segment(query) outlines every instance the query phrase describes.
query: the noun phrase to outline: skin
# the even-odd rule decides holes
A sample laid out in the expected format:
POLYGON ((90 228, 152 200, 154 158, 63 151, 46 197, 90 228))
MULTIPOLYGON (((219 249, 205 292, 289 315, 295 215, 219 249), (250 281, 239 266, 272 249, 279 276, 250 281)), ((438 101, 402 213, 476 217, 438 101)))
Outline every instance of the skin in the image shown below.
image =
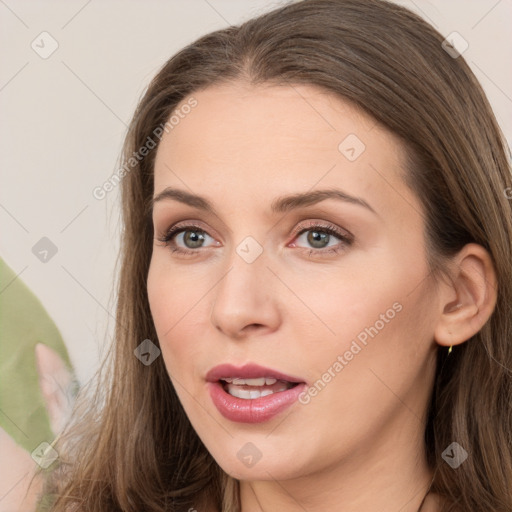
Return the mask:
MULTIPOLYGON (((313 86, 252 86, 239 82, 214 86, 194 94, 199 104, 160 140, 155 163, 155 196, 169 186, 207 197, 217 210, 215 215, 171 199, 156 202, 153 209, 155 238, 148 278, 148 292, 151 310, 167 370, 194 429, 223 470, 240 480, 242 512, 343 510, 347 512, 416 512, 434 475, 427 467, 423 442, 427 405, 433 382, 437 347, 461 344, 482 327, 495 305, 495 279, 488 255, 481 247, 471 243, 451 262, 451 279, 434 283, 427 270, 422 209, 419 199, 402 183, 403 149, 398 139, 348 103, 313 86), (237 365, 254 362, 315 383, 347 351, 358 334, 374 324, 397 302, 403 307, 306 406, 298 402, 269 421, 258 424, 235 423, 224 418, 211 402, 204 377, 213 366, 227 362, 237 365), (269 211, 272 201, 279 196, 335 187, 369 202, 375 213, 358 205, 331 199, 284 214, 269 211), (172 252, 172 241, 166 244, 159 239, 172 225, 196 221, 205 238, 202 246, 185 240, 182 232, 174 238, 175 246, 196 252, 190 256, 172 252), (325 248, 311 239, 308 221, 327 222, 354 236, 350 245, 331 235, 325 248), (264 251, 253 263, 247 263, 235 250, 248 235, 258 241, 264 251), (356 134, 367 148, 352 162, 337 147, 349 134, 356 134), (247 468, 236 454, 249 441, 261 452, 261 460, 247 468), (324 254, 308 254, 312 248, 324 254), (338 254, 328 250, 340 246, 338 254)), ((430 495, 422 511, 439 510, 437 497, 430 495)))
POLYGON ((0 428, 0 451, 3 461, 9 461, 0 465, 0 512, 11 512, 15 510, 26 511, 32 511, 36 509, 37 498, 42 489, 42 480, 37 476, 33 481, 36 465, 28 452, 14 442, 14 441, 4 429, 0 428))
MULTIPOLYGON (((31 511, 36 510, 36 505, 43 488, 43 480, 41 474, 36 472, 39 468, 29 452, 16 443, 3 428, 0 428, 0 451, 3 461, 8 461, 8 464, 0 464, 0 512, 25 511, 31 511)), ((63 360, 57 352, 41 343, 35 345, 35 352, 39 386, 45 403, 51 428, 55 436, 62 430, 71 410, 72 404, 70 390, 72 383, 72 377, 63 360)))

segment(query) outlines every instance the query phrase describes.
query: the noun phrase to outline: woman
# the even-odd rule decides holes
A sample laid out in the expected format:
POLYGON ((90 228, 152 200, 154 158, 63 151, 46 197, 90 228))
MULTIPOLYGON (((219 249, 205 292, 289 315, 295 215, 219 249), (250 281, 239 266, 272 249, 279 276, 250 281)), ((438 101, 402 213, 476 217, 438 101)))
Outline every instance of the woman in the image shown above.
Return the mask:
POLYGON ((124 228, 115 345, 92 397, 81 396, 72 424, 56 446, 60 461, 49 477, 41 509, 103 511, 318 511, 512 511, 512 371, 511 178, 504 140, 483 91, 457 49, 421 19, 404 8, 378 0, 305 0, 201 38, 170 59, 155 77, 138 106, 127 135, 121 169, 124 228))

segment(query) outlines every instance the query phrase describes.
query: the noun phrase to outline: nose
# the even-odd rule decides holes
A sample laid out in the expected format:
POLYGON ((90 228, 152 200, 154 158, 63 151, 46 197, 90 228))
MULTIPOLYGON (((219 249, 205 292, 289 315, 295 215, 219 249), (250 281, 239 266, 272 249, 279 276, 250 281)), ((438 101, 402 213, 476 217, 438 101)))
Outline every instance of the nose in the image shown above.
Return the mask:
POLYGON ((249 333, 253 334, 259 330, 262 334, 276 331, 281 321, 281 313, 278 295, 277 280, 274 275, 267 267, 267 263, 263 253, 253 263, 248 263, 236 254, 233 256, 230 268, 214 289, 211 317, 211 321, 215 328, 232 339, 244 339, 249 333))

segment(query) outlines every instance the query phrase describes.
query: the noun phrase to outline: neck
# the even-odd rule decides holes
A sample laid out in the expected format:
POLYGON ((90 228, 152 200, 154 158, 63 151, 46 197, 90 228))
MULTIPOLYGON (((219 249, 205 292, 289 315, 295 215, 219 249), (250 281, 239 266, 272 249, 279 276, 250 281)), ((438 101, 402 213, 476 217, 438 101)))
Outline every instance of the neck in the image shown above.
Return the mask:
POLYGON ((345 457, 334 467, 328 467, 312 473, 305 473, 296 478, 277 480, 272 478, 262 481, 240 481, 241 512, 270 512, 277 509, 283 512, 301 512, 306 509, 310 512, 325 512, 325 510, 343 510, 343 512, 397 512, 420 512, 427 512, 427 504, 423 503, 433 478, 433 473, 427 466, 422 429, 418 429, 417 418, 410 416, 408 428, 404 428, 403 421, 399 430, 394 424, 377 436, 372 436, 375 441, 361 443, 365 447, 345 457))

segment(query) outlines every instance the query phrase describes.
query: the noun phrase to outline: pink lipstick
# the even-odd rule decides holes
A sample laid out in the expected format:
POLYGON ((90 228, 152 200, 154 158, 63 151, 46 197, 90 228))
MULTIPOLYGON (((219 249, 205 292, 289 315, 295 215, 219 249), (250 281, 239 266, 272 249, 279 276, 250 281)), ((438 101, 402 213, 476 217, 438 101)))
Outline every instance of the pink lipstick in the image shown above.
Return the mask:
POLYGON ((306 387, 306 382, 302 379, 254 364, 249 364, 239 367, 228 364, 224 364, 212 368, 206 375, 207 384, 213 403, 224 417, 232 421, 246 423, 257 423, 267 421, 274 417, 297 401, 299 395, 306 387))

